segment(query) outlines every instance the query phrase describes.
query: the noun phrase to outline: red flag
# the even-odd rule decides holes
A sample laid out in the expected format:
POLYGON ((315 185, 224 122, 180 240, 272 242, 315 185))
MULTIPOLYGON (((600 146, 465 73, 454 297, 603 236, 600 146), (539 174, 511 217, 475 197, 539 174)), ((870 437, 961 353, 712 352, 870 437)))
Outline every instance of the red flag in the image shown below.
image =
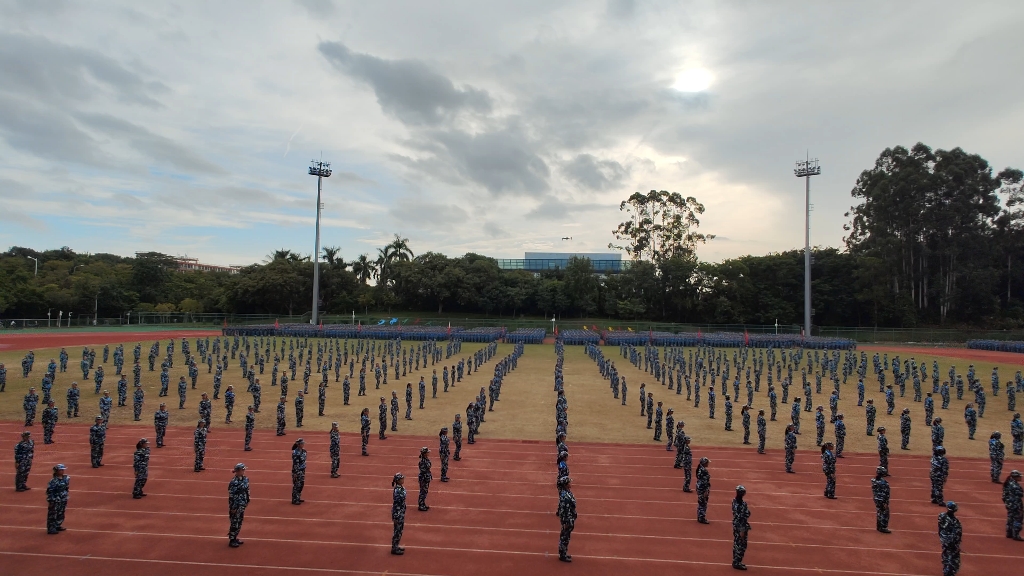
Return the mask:
POLYGON ((451 324, 449 320, 447 331, 447 335, 449 335, 450 337, 451 331, 451 324))
POLYGON ((323 323, 322 318, 319 325, 319 330, 323 330, 323 323))
POLYGON ((649 329, 649 342, 652 343, 653 343, 653 330, 651 329, 649 329))
POLYGON ((278 329, 279 327, 279 320, 277 319, 275 319, 275 329, 278 329))
POLYGON ((357 332, 361 332, 361 320, 359 320, 357 326, 357 332))
POLYGON ((749 346, 750 344, 750 340, 749 335, 746 329, 745 328, 744 335, 744 342, 745 346, 749 346))
POLYGON ((557 338, 558 334, 558 328, 556 324, 554 331, 554 334, 557 338))
POLYGON ((698 339, 701 339, 702 337, 702 333, 700 328, 698 328, 698 339))

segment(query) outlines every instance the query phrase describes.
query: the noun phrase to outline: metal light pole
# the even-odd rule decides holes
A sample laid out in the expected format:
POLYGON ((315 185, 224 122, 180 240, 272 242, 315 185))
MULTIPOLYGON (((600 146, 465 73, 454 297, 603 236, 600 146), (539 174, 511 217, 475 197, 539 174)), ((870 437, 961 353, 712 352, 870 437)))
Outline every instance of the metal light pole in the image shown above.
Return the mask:
POLYGON ((318 177, 318 185, 316 213, 314 263, 313 300, 312 307, 311 324, 316 325, 318 320, 319 278, 320 223, 321 212, 323 205, 321 201, 322 189, 322 179, 330 176, 332 172, 330 167, 330 163, 321 161, 313 160, 308 170, 309 175, 313 175, 318 177))
POLYGON ((804 262, 805 266, 804 281, 804 337, 811 337, 811 259, 810 236, 810 177, 821 173, 817 157, 811 160, 808 156, 805 161, 797 162, 794 171, 796 177, 805 179, 805 247, 804 262))
POLYGON ((34 260, 35 264, 35 268, 34 275, 37 276, 38 274, 38 259, 35 257, 29 256, 25 256, 28 258, 34 260))
POLYGON ((72 313, 70 310, 68 313, 68 322, 67 327, 70 327, 71 323, 71 317, 72 313))

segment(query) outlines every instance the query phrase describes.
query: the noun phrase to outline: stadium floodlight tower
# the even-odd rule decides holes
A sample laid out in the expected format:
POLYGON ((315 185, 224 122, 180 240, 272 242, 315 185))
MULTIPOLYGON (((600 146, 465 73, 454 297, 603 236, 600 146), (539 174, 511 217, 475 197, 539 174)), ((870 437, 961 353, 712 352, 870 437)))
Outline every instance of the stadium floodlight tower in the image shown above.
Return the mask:
POLYGON ((322 191, 322 180, 330 176, 332 172, 330 167, 330 163, 316 160, 312 160, 308 172, 309 175, 313 175, 318 177, 318 183, 315 232, 314 265, 313 296, 311 320, 311 324, 316 325, 318 321, 319 287, 319 261, 320 239, 320 227, 321 213, 323 206, 321 201, 322 191))
POLYGON ((805 179, 805 247, 804 262, 805 266, 804 277, 804 337, 811 337, 811 258, 810 235, 810 177, 821 174, 818 158, 812 159, 808 157, 803 161, 797 161, 794 173, 796 177, 805 179))

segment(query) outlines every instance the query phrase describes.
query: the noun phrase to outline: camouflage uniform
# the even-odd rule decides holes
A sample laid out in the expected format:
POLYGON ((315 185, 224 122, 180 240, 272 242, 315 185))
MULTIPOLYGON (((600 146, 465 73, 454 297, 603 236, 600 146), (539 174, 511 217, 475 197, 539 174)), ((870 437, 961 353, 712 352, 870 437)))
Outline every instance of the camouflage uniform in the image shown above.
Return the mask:
POLYGON ((876 509, 876 529, 881 532, 887 532, 890 516, 889 502, 890 498, 890 488, 889 484, 882 474, 878 474, 872 481, 871 486, 873 499, 876 509))
POLYGON ((747 549, 748 537, 748 532, 751 528, 749 523, 750 511, 746 502, 737 498, 732 503, 732 509, 733 517, 732 521, 733 531, 733 557, 732 562, 734 567, 739 567, 743 566, 743 558, 747 549))
POLYGON ((419 485, 418 504, 419 511, 425 511, 429 510, 429 506, 427 506, 426 501, 432 476, 431 470, 432 464, 427 454, 422 453, 419 462, 419 468, 418 481, 419 485))
POLYGON ((949 463, 944 455, 936 451, 930 461, 930 468, 929 475, 931 483, 931 502, 935 504, 942 504, 944 496, 943 491, 945 483, 949 473, 949 463))
POLYGON ((906 408, 902 413, 900 417, 901 448, 902 450, 909 450, 909 445, 911 430, 911 418, 909 412, 906 408))
POLYGON ((797 439, 794 431, 790 430, 785 433, 785 460, 786 472, 793 473, 792 467, 795 459, 795 452, 797 448, 797 439))
POLYGON ((571 556, 568 553, 568 549, 575 522, 578 516, 576 509, 576 501, 571 491, 564 488, 559 491, 559 503, 557 512, 561 526, 559 538, 559 558, 565 560, 571 560, 571 556))
POLYGON ((301 445, 292 450, 292 504, 299 504, 304 501, 301 498, 301 493, 304 487, 307 455, 307 451, 301 445))
POLYGON ((992 437, 989 442, 990 470, 991 479, 995 483, 1000 482, 1001 471, 1004 463, 1005 453, 1005 448, 999 437, 992 437))
POLYGON ((244 449, 247 451, 251 450, 251 441, 256 420, 255 411, 248 411, 245 420, 245 432, 244 449))
MULTIPOLYGON (((1019 482, 1019 475, 1011 475, 1003 485, 1002 499, 1007 511, 1007 515, 1006 538, 1021 539, 1022 522, 1024 522, 1024 502, 1021 501, 1024 496, 1024 491, 1019 482)), ((1007 391, 1012 390, 1015 385, 1008 382, 1007 391)))
POLYGON ((330 443, 329 450, 331 461, 331 476, 335 478, 339 476, 338 471, 340 467, 340 455, 341 451, 340 442, 340 432, 333 427, 329 434, 330 443))
POLYGON ((460 461, 462 456, 460 456, 462 445, 462 433, 463 425, 460 417, 457 415, 452 427, 452 439, 455 445, 455 452, 453 458, 456 461, 460 461))
POLYGON ((449 437, 445 434, 439 435, 439 452, 438 452, 441 465, 441 481, 446 483, 449 479, 447 474, 449 465, 450 447, 449 437))
POLYGON ((941 557, 943 568, 943 576, 955 576, 960 568, 960 547, 962 539, 962 527, 960 522, 953 514, 953 509, 938 515, 938 534, 942 550, 941 557))
POLYGON ((822 463, 822 467, 826 480, 824 495, 826 498, 835 499, 836 479, 836 458, 834 454, 831 450, 826 449, 821 453, 822 463))
POLYGON ((95 468, 102 466, 102 461, 106 432, 106 426, 98 423, 93 425, 90 429, 89 438, 91 456, 90 456, 92 467, 95 468))
POLYGON ((758 453, 763 454, 765 453, 766 432, 766 422, 762 409, 759 413, 757 420, 758 446, 758 453))
POLYGON ((401 550, 399 546, 404 530, 405 517, 407 505, 406 506, 407 492, 403 485, 395 485, 393 491, 393 495, 392 518, 393 522, 392 553, 401 550))
POLYGON ((50 480, 47 487, 46 496, 48 505, 47 518, 47 532, 50 534, 55 534, 63 530, 63 523, 68 500, 70 477, 66 475, 62 477, 55 477, 50 480))
POLYGON ((846 432, 846 427, 843 415, 839 413, 834 427, 836 440, 836 454, 837 458, 843 457, 843 452, 845 444, 846 432))
POLYGON ((24 439, 16 445, 14 450, 15 468, 15 487, 18 492, 28 490, 27 483, 34 457, 34 441, 30 439, 24 439))
POLYGON ((159 448, 164 446, 164 439, 169 421, 169 413, 165 410, 161 409, 156 411, 154 414, 154 423, 156 438, 156 446, 159 448))
POLYGON ((197 427, 194 432, 194 448, 195 456, 194 471, 198 472, 205 470, 204 465, 207 437, 207 431, 205 427, 197 427))
POLYGON ((1024 421, 1021 420, 1019 414, 1015 414, 1010 426, 1012 440, 1013 452, 1016 455, 1020 455, 1024 454, 1024 421))
POLYGON ((228 497, 230 525, 228 535, 229 541, 234 547, 236 542, 240 543, 237 539, 243 524, 245 510, 250 501, 249 484, 249 479, 246 477, 240 477, 236 476, 229 482, 228 489, 228 497))
POLYGON ((57 421, 58 423, 59 412, 57 408, 53 406, 49 406, 43 410, 41 417, 41 421, 43 429, 44 444, 53 444, 53 435, 57 421))
POLYGON ((277 405, 276 416, 276 422, 277 426, 276 433, 277 436, 285 436, 286 418, 286 404, 284 399, 282 398, 277 405))
POLYGON ((147 447, 143 447, 136 450, 133 457, 133 468, 135 476, 135 481, 132 494, 135 499, 145 496, 143 489, 148 479, 148 468, 150 456, 150 449, 147 447))
POLYGON ((874 433, 874 427, 876 419, 877 410, 870 399, 865 407, 866 427, 866 434, 871 437, 874 433))
POLYGON ((697 516, 698 522, 704 523, 708 523, 706 516, 709 497, 711 485, 710 480, 710 474, 706 466, 698 465, 696 473, 696 489, 698 497, 697 512, 697 516))

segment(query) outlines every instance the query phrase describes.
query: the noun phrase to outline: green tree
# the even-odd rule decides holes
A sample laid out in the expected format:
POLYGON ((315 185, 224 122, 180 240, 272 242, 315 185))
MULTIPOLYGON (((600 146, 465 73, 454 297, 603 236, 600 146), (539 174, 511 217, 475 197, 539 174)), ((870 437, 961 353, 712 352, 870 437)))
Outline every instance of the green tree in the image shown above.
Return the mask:
POLYGON ((700 224, 698 217, 706 208, 693 197, 685 197, 675 192, 652 190, 646 194, 636 192, 620 204, 620 211, 626 212, 629 217, 612 232, 616 239, 625 245, 609 244, 609 248, 624 250, 635 260, 647 259, 655 262, 675 256, 692 257, 697 246, 713 239, 714 235, 701 233, 697 230, 700 224))

